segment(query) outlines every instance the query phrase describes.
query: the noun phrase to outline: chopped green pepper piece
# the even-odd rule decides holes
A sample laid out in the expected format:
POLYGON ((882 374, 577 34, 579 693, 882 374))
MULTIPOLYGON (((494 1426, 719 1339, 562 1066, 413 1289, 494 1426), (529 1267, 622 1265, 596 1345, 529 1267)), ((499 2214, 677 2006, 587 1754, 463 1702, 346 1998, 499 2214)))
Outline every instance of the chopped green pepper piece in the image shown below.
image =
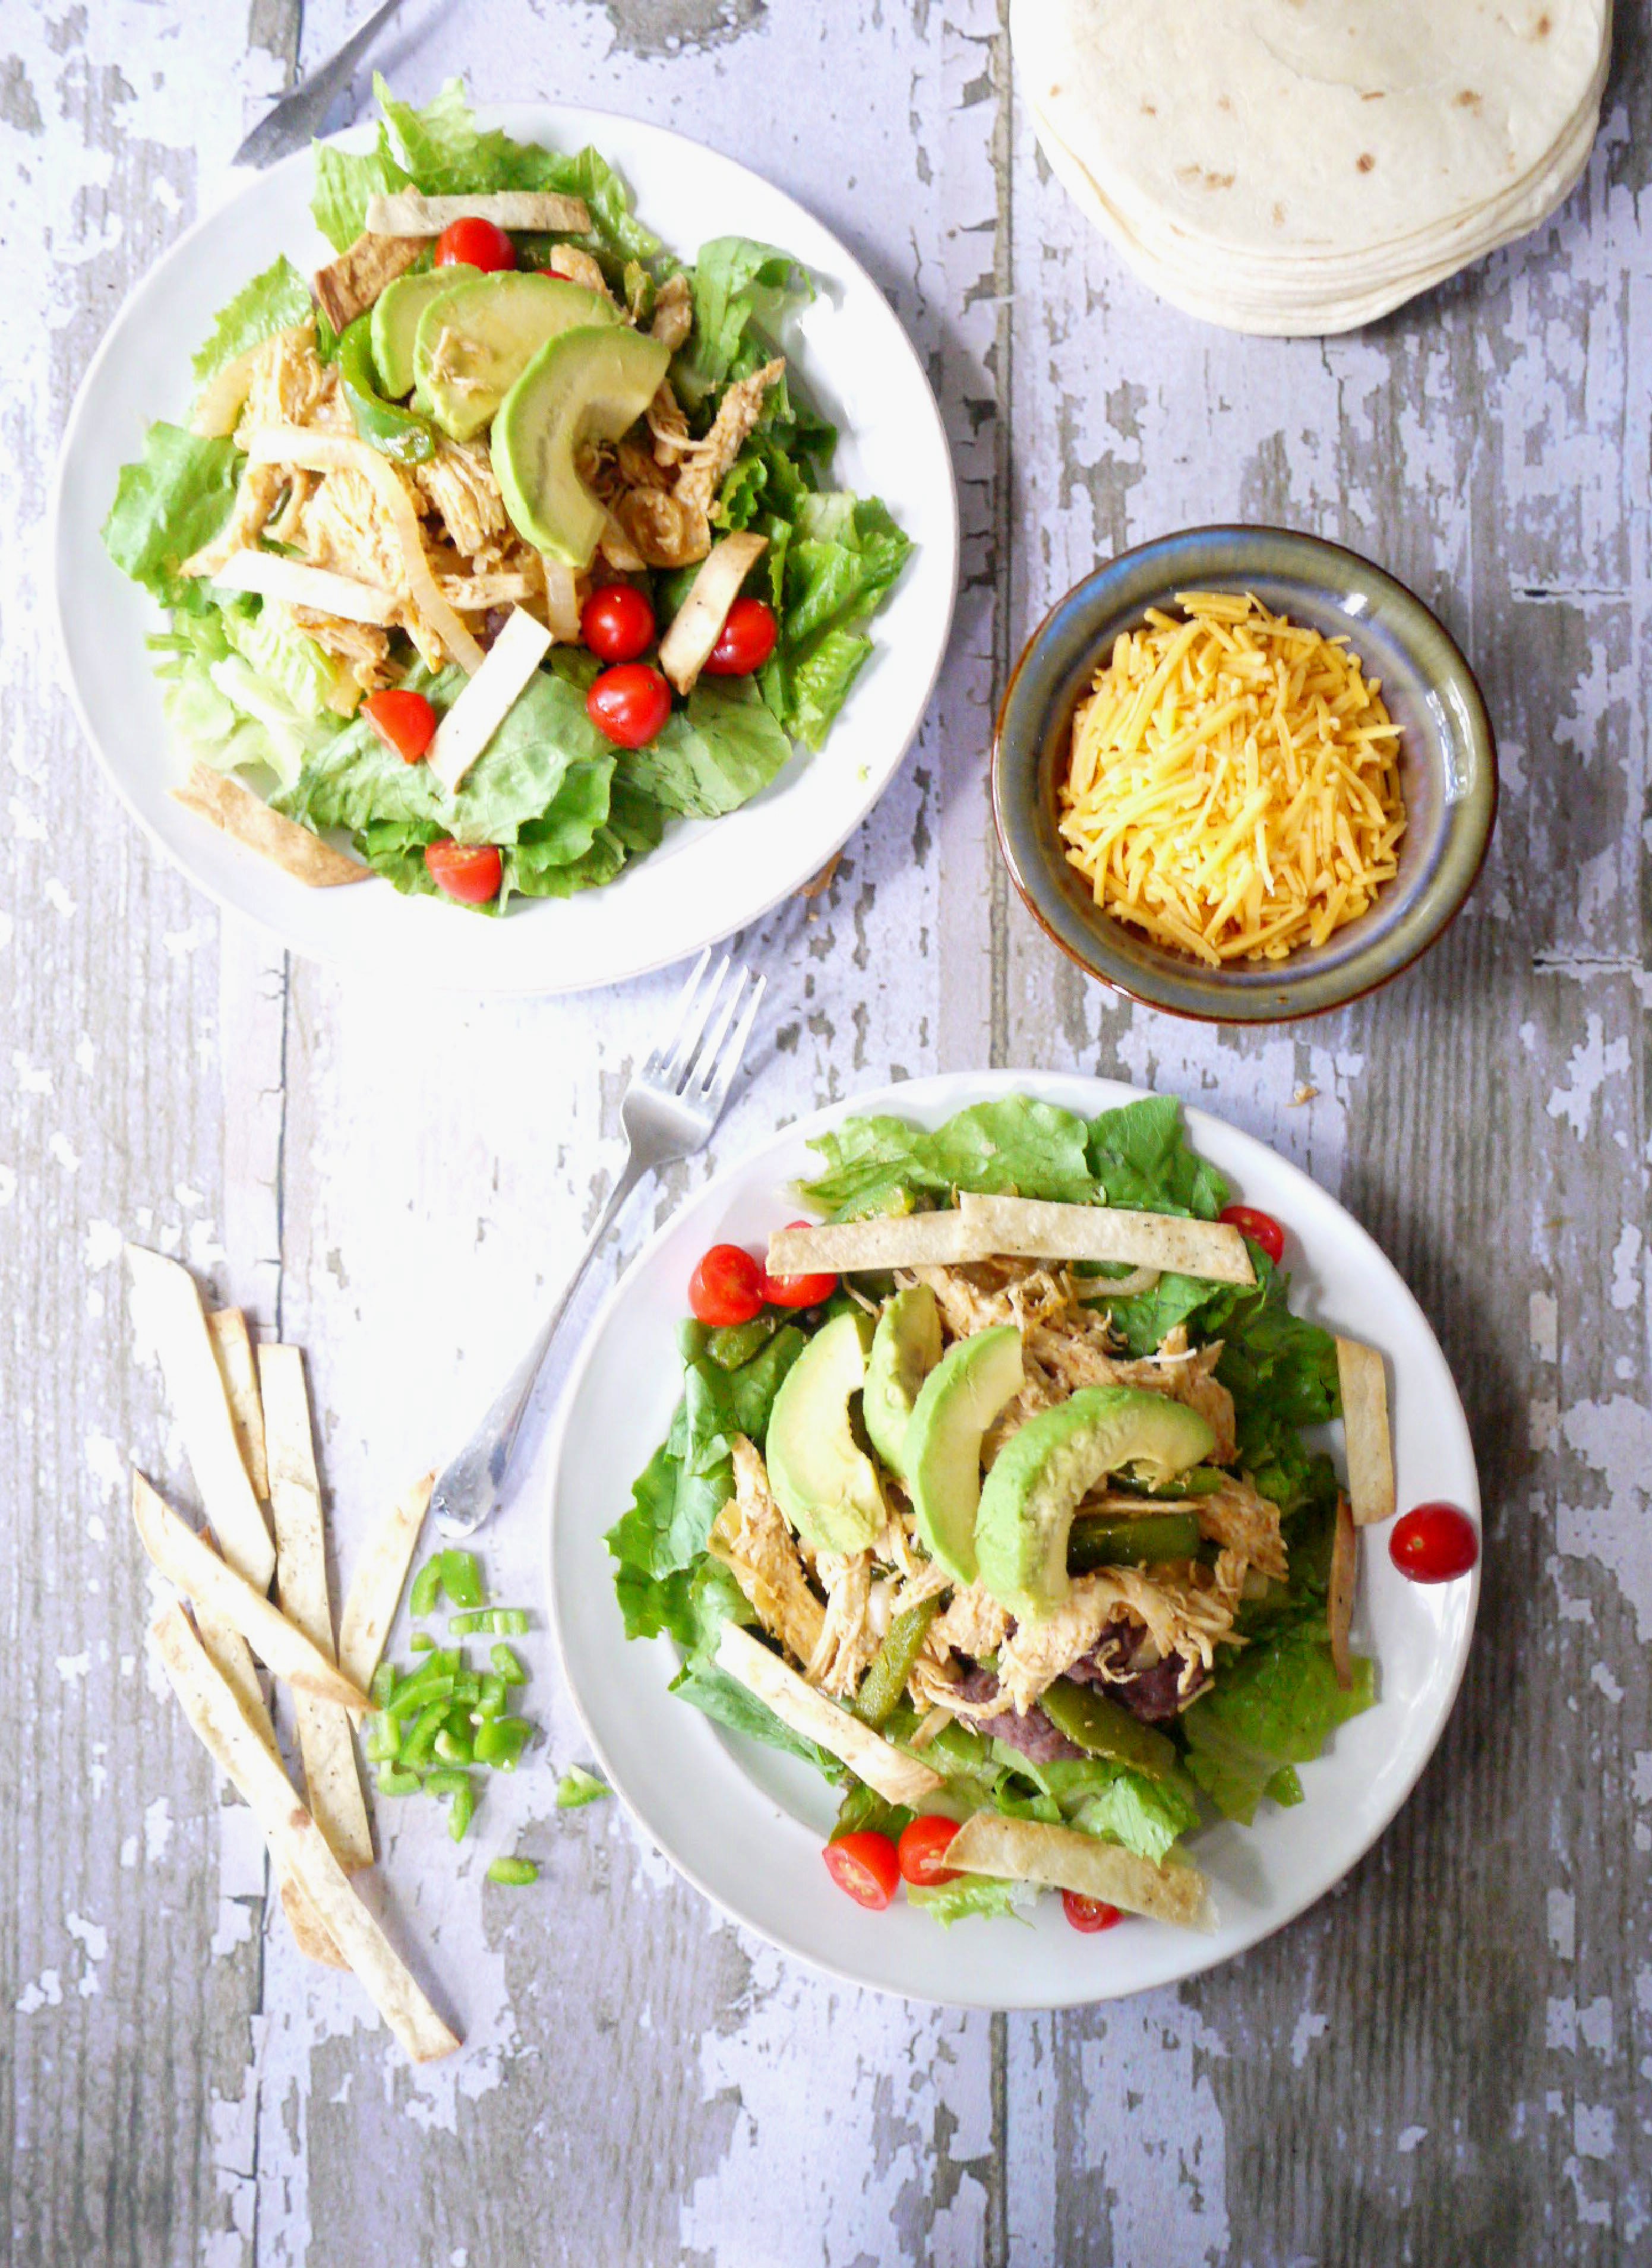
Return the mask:
POLYGON ((449 1836, 455 1843, 463 1840, 474 1814, 476 1798, 474 1790, 467 1775, 461 1786, 454 1791, 450 1812, 449 1823, 449 1836))
POLYGON ((1040 1697, 1040 1705, 1058 1729, 1088 1754, 1135 1769, 1160 1780, 1182 1778, 1176 1747, 1167 1735, 1141 1722, 1120 1704, 1099 1690, 1058 1677, 1040 1697))
POLYGON ((494 1635, 505 1637, 523 1636, 528 1633, 530 1627, 530 1618, 527 1610, 514 1608, 493 1609, 490 1627, 494 1635))
POLYGON ((1086 1573, 1108 1565, 1145 1565, 1197 1556, 1200 1539, 1197 1514, 1191 1513, 1169 1512, 1143 1515, 1118 1516, 1085 1514, 1074 1520, 1069 1537, 1068 1565, 1070 1572, 1086 1573))
POLYGON ((409 1641, 409 1650, 417 1653, 427 1653, 434 1649, 437 1642, 432 1633, 423 1630, 413 1631, 409 1641))
POLYGON ((474 1705, 478 1697, 480 1680, 476 1673, 465 1668, 454 1677, 452 1698, 455 1705, 468 1708, 474 1705))
POLYGON ((382 1661, 374 1671, 369 1688, 370 1697, 377 1708, 382 1709, 389 1700, 396 1682, 396 1676, 393 1665, 382 1661))
POLYGON ((527 1672, 510 1646, 501 1641, 490 1648, 490 1658, 495 1672, 507 1686, 527 1683, 527 1672))
POLYGON ((455 1728, 454 1719, 451 1717, 441 1731, 437 1734, 433 1745, 434 1755, 445 1764, 457 1766, 468 1764, 474 1761, 474 1743, 468 1726, 461 1731, 455 1728))
POLYGON ((415 1578, 409 1596, 409 1610, 415 1617, 425 1617, 434 1612, 442 1587, 442 1554, 438 1554, 425 1563, 415 1578))
POLYGON ((780 1327, 781 1316, 772 1310, 766 1310, 743 1324, 716 1327, 711 1330, 704 1347, 704 1356, 726 1373, 738 1369, 756 1354, 780 1327))
POLYGON ((435 442, 430 425, 422 418, 386 400, 380 390, 380 378, 372 351, 370 314, 364 313, 347 327, 340 338, 337 357, 341 387, 358 435, 377 451, 397 462, 409 465, 428 461, 435 453, 435 442))
POLYGON ((368 1718, 365 1729, 364 1747, 368 1761, 376 1763, 394 1762, 400 1753, 400 1731, 395 1720, 383 1712, 377 1712, 368 1718))
POLYGON ((612 1792, 605 1784, 580 1767, 572 1766, 558 1781, 555 1800, 557 1808, 577 1808, 608 1798, 612 1792))
POLYGON ((483 1594, 480 1565, 474 1553, 449 1549, 439 1554, 440 1580, 447 1597, 453 1604, 462 1609, 474 1609, 481 1606, 483 1594))
POLYGON ((436 1650, 427 1656, 423 1666, 398 1682, 384 1705, 387 1713, 402 1718, 424 1708, 435 1700, 451 1697, 460 1657, 455 1650, 436 1650))
POLYGON ((526 1720, 508 1714, 491 1718, 480 1727, 475 1739, 476 1761, 500 1771, 513 1771, 534 1727, 526 1720))
POLYGON ((488 1674, 481 1677, 479 1692, 475 1705, 476 1713, 481 1719, 497 1718, 506 1706, 506 1690, 503 1680, 496 1675, 488 1674))
POLYGON ((538 1867, 535 1862, 518 1857, 503 1857, 493 1861, 486 1871, 489 1881, 506 1886, 530 1886, 538 1880, 538 1867))
POLYGON ((419 1773, 387 1764, 380 1764, 376 1773, 376 1786, 380 1794, 397 1797, 409 1795, 419 1791, 422 1782, 419 1773))
POLYGON ((444 1697, 431 1701, 421 1712, 412 1731, 402 1746, 402 1761, 408 1766, 426 1764, 430 1759, 438 1734, 445 1727, 449 1705, 447 1698, 444 1697))
POLYGON ((894 1617, 852 1704, 855 1714, 874 1729, 881 1728, 901 1700, 931 1624, 940 1609, 940 1601, 938 1596, 923 1601, 894 1617))
POLYGON ((434 1796, 453 1795, 461 1787, 468 1785, 468 1775, 461 1770, 434 1769, 425 1774, 424 1784, 425 1792, 434 1796))

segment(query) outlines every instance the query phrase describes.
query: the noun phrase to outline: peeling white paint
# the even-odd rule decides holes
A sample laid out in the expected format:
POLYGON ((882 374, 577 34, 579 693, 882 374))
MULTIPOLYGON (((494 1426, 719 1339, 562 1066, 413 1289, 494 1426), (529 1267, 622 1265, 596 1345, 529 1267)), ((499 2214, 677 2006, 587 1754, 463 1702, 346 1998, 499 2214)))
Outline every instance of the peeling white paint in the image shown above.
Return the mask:
POLYGON ((1560 1425, 1564 1440, 1588 1468, 1604 1480, 1604 1503, 1579 1506, 1562 1500, 1557 1512, 1556 1539, 1560 1550, 1571 1557, 1595 1560, 1606 1568, 1634 1609, 1641 1645, 1652 1644, 1652 1526, 1647 1516, 1648 1491, 1652 1489, 1652 1410, 1625 1395, 1605 1401, 1582 1401, 1566 1412, 1560 1425))

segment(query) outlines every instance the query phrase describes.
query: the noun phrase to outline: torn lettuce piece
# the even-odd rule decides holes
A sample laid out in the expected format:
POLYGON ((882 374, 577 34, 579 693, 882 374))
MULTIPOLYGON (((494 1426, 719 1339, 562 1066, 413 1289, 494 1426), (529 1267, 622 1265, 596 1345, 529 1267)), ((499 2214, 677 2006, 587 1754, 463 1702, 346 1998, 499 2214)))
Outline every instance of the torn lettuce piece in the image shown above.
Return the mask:
MULTIPOLYGON (((1336 1727, 1375 1704, 1375 1669, 1368 1660, 1355 1658, 1353 1687, 1346 1692, 1337 1685, 1326 1636, 1312 1624, 1301 1624, 1270 1640, 1256 1642, 1226 1664, 1213 1684, 1186 1710, 1180 1721, 1188 1743, 1188 1768, 1194 1779, 1226 1816, 1249 1825, 1271 1784, 1287 1768, 1319 1756, 1336 1727)), ((1300 1786, 1283 1781, 1291 1800, 1300 1794, 1300 1786)))
POLYGON ((203 613, 216 604, 203 579, 181 576, 181 564, 217 537, 232 509, 243 457, 228 438, 199 436, 162 420, 148 427, 141 460, 122 467, 114 498, 101 534, 114 563, 168 608, 203 613))
POLYGON ((907 1884, 905 1895, 909 1904, 946 1926, 968 1918, 1025 1918, 1041 1895, 1038 1885, 1025 1881, 1009 1881, 962 1874, 951 1882, 930 1887, 907 1884))
POLYGON ((679 396, 691 411, 728 382, 749 374, 769 358, 770 342, 754 334, 754 326, 771 330, 789 301, 811 299, 815 291, 807 270, 792 255, 775 247, 731 235, 703 244, 689 276, 694 308, 694 327, 688 342, 674 360, 671 377, 679 396))

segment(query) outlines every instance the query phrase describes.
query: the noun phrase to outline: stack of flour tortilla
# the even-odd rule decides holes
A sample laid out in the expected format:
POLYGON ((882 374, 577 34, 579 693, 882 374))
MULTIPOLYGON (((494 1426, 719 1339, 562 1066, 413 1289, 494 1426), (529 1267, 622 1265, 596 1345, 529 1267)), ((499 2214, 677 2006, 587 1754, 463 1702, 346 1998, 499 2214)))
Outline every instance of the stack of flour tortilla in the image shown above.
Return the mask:
POLYGON ((1611 45, 1611 0, 1159 0, 1145 11, 1132 0, 1012 0, 1011 33, 1018 78, 1052 170, 1155 291, 1193 314, 1240 331, 1314 336, 1364 324, 1537 225, 1566 197, 1583 171, 1597 129, 1611 45))

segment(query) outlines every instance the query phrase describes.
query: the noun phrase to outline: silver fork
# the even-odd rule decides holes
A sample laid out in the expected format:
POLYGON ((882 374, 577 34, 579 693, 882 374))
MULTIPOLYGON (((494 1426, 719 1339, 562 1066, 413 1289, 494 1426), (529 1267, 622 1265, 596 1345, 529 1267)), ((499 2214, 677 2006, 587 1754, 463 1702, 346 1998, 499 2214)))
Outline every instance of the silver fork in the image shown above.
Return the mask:
POLYGON ((387 0, 346 40, 333 55, 280 98, 239 147, 231 163, 262 167, 301 147, 320 132, 329 109, 381 29, 395 13, 403 0, 387 0))
POLYGON ((732 958, 726 953, 706 982, 712 951, 707 946, 697 963, 663 1037, 634 1077, 623 1100, 621 1116, 629 1153, 607 1204, 561 1295, 471 1439, 441 1474, 432 1492, 431 1507, 442 1534, 455 1538, 472 1535, 495 1512, 522 1420, 560 1321, 579 1284, 626 1199, 645 1174, 698 1151, 709 1138, 723 1109, 754 1025, 766 981, 741 964, 728 984, 732 958))

